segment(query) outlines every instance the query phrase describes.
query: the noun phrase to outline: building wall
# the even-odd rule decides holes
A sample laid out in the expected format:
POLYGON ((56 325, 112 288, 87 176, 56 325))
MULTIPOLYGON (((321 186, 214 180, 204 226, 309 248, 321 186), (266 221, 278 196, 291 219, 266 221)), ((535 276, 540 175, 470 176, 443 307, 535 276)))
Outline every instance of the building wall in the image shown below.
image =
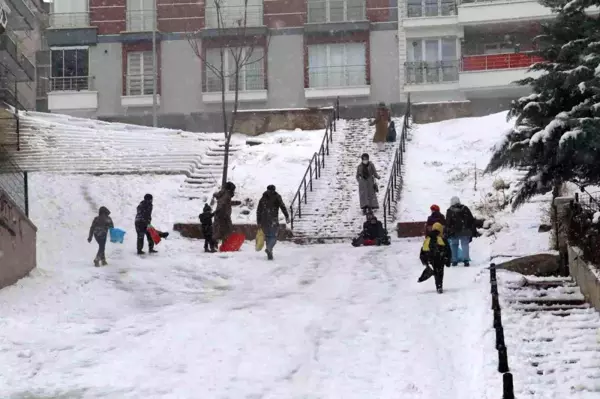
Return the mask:
POLYGON ((161 73, 161 86, 162 88, 160 109, 161 113, 192 113, 202 109, 202 62, 196 55, 188 40, 169 40, 161 42, 161 59, 163 67, 161 73))
POLYGON ((89 48, 90 71, 90 75, 95 77, 94 82, 95 88, 99 91, 97 116, 122 114, 121 104, 122 80, 122 43, 99 43, 89 48))
POLYGON ((400 74, 398 61, 399 57, 396 30, 383 30, 379 31, 372 31, 370 35, 371 49, 370 53, 371 75, 371 94, 370 103, 378 102, 382 102, 390 103, 399 101, 400 84, 399 75, 400 74))
POLYGON ((304 38, 302 34, 284 34, 282 35, 273 35, 271 38, 268 51, 268 108, 288 108, 301 107, 306 104, 304 93, 304 38))

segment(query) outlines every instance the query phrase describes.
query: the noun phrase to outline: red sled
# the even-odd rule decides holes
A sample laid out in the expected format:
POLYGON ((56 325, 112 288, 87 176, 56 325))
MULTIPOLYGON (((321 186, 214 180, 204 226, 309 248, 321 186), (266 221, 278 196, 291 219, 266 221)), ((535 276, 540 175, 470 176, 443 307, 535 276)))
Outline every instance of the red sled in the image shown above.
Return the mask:
POLYGON ((161 238, 158 232, 154 227, 150 226, 147 229, 147 230, 151 237, 155 245, 160 243, 161 239, 161 238))
POLYGON ((239 251, 241 247, 245 240, 245 235, 242 233, 232 233, 225 241, 221 246, 219 250, 221 252, 230 252, 239 251))
POLYGON ((371 246, 376 245, 376 240, 366 239, 363 242, 363 246, 371 246))

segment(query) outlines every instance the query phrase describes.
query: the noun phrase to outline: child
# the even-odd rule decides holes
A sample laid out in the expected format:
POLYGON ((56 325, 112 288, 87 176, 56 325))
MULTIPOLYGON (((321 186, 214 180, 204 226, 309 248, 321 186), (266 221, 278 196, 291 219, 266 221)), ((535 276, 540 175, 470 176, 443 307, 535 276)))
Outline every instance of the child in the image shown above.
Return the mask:
POLYGON ((203 235, 205 240, 204 244, 204 248, 205 252, 216 252, 217 242, 213 238, 213 221, 212 219, 214 215, 210 206, 211 205, 205 204, 203 211, 199 216, 200 222, 201 222, 203 235))
POLYGON ((102 265, 107 265, 105 254, 106 241, 109 229, 114 228, 113 222, 109 215, 110 215, 110 211, 105 207, 103 206, 99 208, 99 214, 93 221, 89 231, 88 242, 92 242, 92 235, 98 243, 99 247, 94 263, 97 268, 102 262, 102 265))
POLYGON ((431 214, 428 218, 425 227, 425 235, 426 237, 429 232, 431 232, 433 224, 437 222, 441 223, 444 227, 446 223, 445 216, 441 213, 440 208, 438 205, 434 204, 430 207, 431 214))
POLYGON ((432 265, 437 292, 441 294, 443 291, 443 287, 444 265, 450 266, 451 258, 451 253, 450 246, 446 238, 443 237, 443 227, 441 223, 438 222, 433 224, 431 232, 428 233, 420 253, 420 259, 424 266, 432 265))

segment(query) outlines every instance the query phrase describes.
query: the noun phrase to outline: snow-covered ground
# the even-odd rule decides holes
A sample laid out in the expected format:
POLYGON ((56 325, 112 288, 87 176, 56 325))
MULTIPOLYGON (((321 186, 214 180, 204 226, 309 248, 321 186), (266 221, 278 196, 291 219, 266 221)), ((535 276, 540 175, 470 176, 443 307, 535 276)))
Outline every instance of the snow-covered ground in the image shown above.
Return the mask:
MULTIPOLYGON (((491 256, 499 254, 512 256, 548 250, 549 233, 536 233, 546 202, 529 203, 514 213, 505 210, 497 214, 494 222, 501 227, 494 235, 473 240, 472 267, 446 268, 443 295, 435 293, 433 281, 416 284, 422 269, 418 257, 422 239, 394 239, 390 247, 353 248, 348 244, 300 246, 280 242, 275 249, 275 262, 266 262, 264 253, 256 253, 251 242, 244 245, 240 253, 205 255, 200 242, 173 235, 157 247, 159 254, 140 258, 135 255, 133 220, 137 204, 146 192, 154 193, 153 225, 163 230, 186 214, 194 220, 203 205, 198 201, 175 200, 171 191, 181 182, 179 177, 120 176, 116 177, 31 174, 31 215, 38 228, 38 268, 28 277, 0 292, 0 397, 139 398, 317 398, 496 399, 502 396, 493 335, 487 267, 491 256), (129 232, 123 245, 108 244, 109 267, 92 267, 96 246, 85 241, 90 222, 101 204, 110 207, 115 224, 129 232)), ((503 119, 503 114, 418 127, 408 145, 407 172, 399 220, 424 220, 433 201, 445 208, 451 195, 461 195, 465 204, 479 197, 469 193, 470 182, 446 177, 467 175, 470 163, 448 158, 448 148, 479 156, 478 169, 486 165, 479 153, 490 148, 499 136, 489 121, 503 119), (427 144, 427 129, 434 125, 448 133, 445 145, 427 144), (422 159, 445 160, 447 166, 424 167, 422 159), (472 145, 454 130, 474 139, 472 145), (478 134, 484 126, 489 137, 478 134)), ((267 184, 273 182, 284 196, 298 182, 283 175, 306 167, 294 160, 308 155, 311 139, 299 136, 289 153, 273 143, 249 148, 236 160, 231 179, 237 179, 239 198, 257 198, 267 184), (272 177, 260 173, 269 169, 272 177)), ((558 398, 550 388, 527 398, 558 398)), ((527 375, 515 375, 515 385, 526 384, 527 375)))

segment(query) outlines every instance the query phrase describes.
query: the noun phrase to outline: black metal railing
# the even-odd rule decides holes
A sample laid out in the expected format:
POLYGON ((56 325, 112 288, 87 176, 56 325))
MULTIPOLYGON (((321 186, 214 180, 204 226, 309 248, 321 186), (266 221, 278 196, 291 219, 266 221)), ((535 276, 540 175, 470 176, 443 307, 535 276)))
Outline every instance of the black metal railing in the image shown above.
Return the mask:
POLYGON ((293 231, 295 218, 302 218, 302 204, 308 204, 308 194, 314 190, 313 182, 321 178, 321 170, 327 166, 325 160, 329 153, 329 147, 333 140, 333 133, 337 130, 336 121, 339 120, 339 98, 337 98, 333 110, 328 114, 325 131, 321 145, 317 153, 316 151, 311 159, 297 190, 291 202, 290 209, 290 227, 293 231))
POLYGON ((399 144, 395 152, 390 176, 384 197, 383 208, 383 219, 384 228, 387 229, 387 223, 392 213, 392 205, 400 198, 400 194, 402 187, 402 168, 404 159, 403 155, 406 149, 406 140, 408 131, 410 124, 411 109, 410 94, 409 95, 407 101, 402 127, 399 140, 399 144))
POLYGON ((491 303, 491 308, 493 312, 493 327, 495 330, 495 347, 498 353, 498 372, 502 374, 503 384, 503 392, 502 399, 515 399, 514 393, 513 376, 509 368, 507 351, 504 334, 504 329, 502 324, 501 309, 499 298, 496 265, 491 262, 490 269, 490 283, 491 289, 490 291, 492 300, 491 303))
POLYGON ((20 209, 24 212, 26 216, 29 216, 28 176, 27 172, 23 171, 12 159, 7 149, 0 145, 0 190, 5 192, 20 209))

